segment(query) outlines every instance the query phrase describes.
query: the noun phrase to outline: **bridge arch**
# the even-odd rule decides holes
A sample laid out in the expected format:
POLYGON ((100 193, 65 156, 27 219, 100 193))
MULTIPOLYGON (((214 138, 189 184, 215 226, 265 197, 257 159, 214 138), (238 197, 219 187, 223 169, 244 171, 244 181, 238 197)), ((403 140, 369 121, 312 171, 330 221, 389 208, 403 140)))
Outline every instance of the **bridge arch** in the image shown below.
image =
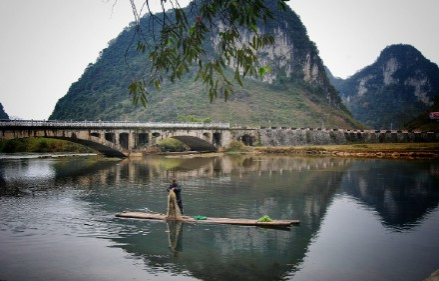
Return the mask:
POLYGON ((242 143, 244 143, 244 145, 249 146, 253 146, 253 145, 255 141, 255 137, 252 136, 248 134, 244 134, 241 138, 242 143))
POLYGON ((150 141, 150 138, 148 133, 147 133, 142 132, 137 134, 137 146, 139 147, 143 147, 148 145, 150 141))
POLYGON ((213 144, 217 147, 221 146, 222 144, 222 140, 223 138, 221 133, 219 132, 214 132, 212 137, 213 141, 213 144))
POLYGON ((129 133, 123 132, 119 134, 119 143, 122 148, 122 149, 127 150, 129 149, 129 133))
MULTIPOLYGON (((90 140, 86 140, 74 137, 73 138, 73 134, 72 137, 49 136, 45 136, 44 138, 57 139, 71 142, 79 144, 90 148, 108 157, 124 158, 128 156, 126 155, 117 149, 116 148, 112 148, 111 145, 106 145, 95 142, 90 140)), ((43 138, 41 137, 29 136, 27 137, 20 137, 23 138, 43 138)))
MULTIPOLYGON (((116 143, 115 133, 110 132, 106 132, 105 135, 105 140, 110 142, 112 143, 116 143)), ((95 135, 99 133, 92 133, 92 135, 95 134, 95 135)), ((100 137, 100 133, 99 136, 97 137, 100 137)))
POLYGON ((80 144, 93 149, 106 156, 107 157, 111 157, 124 158, 128 156, 126 155, 117 149, 111 147, 110 145, 106 145, 95 142, 90 140, 86 140, 77 138, 73 138, 53 137, 46 137, 49 138, 64 140, 80 144))

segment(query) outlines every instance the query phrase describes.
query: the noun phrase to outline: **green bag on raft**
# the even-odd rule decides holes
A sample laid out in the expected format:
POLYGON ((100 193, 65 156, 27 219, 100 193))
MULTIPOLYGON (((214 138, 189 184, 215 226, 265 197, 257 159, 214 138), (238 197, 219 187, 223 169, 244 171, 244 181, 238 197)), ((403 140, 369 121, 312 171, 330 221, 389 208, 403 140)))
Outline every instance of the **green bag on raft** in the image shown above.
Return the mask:
POLYGON ((258 222, 272 222, 272 220, 268 215, 264 215, 264 216, 258 219, 258 222))
POLYGON ((196 220, 207 220, 207 217, 206 216, 202 216, 199 215, 194 217, 196 220))

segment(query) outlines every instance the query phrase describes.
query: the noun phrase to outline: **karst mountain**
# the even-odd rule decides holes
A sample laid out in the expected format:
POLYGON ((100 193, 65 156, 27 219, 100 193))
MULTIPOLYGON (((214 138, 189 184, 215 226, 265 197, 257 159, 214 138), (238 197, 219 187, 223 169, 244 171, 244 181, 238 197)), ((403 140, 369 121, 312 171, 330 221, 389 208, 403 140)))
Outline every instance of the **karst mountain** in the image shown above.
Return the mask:
MULTIPOLYGON (((267 0, 268 6, 273 6, 274 19, 265 24, 259 23, 259 29, 262 33, 273 34, 276 43, 259 51, 259 60, 261 64, 270 66, 271 71, 261 79, 245 78, 243 87, 237 86, 226 102, 223 98, 216 98, 211 102, 204 86, 189 73, 176 83, 165 82, 160 91, 153 91, 148 97, 147 107, 134 106, 128 88, 134 74, 139 73, 149 66, 145 55, 137 51, 134 41, 136 28, 133 24, 127 27, 102 50, 95 63, 90 63, 79 80, 73 83, 65 96, 59 100, 49 119, 54 120, 101 120, 176 122, 183 116, 194 116, 200 118, 207 118, 215 122, 228 122, 233 125, 254 126, 322 127, 359 128, 363 126, 354 119, 344 105, 337 91, 329 80, 315 44, 309 39, 306 29, 295 12, 289 8, 284 12, 279 10, 267 0)), ((148 14, 141 19, 141 26, 148 30, 150 22, 148 14)), ((216 34, 211 34, 205 44, 213 44, 216 34)))
POLYGON ((396 44, 385 48, 374 63, 362 69, 347 79, 335 78, 328 72, 333 85, 337 88, 344 103, 356 119, 371 128, 378 129, 415 129, 407 124, 422 114, 421 120, 423 124, 429 124, 428 113, 439 96, 439 66, 425 58, 414 46, 403 44, 396 44))

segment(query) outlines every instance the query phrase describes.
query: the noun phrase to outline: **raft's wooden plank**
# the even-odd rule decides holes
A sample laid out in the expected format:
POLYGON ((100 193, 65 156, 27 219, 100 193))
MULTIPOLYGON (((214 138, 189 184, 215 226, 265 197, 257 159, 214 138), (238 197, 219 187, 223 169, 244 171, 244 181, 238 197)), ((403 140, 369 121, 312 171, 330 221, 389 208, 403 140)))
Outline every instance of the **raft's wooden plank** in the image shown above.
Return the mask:
POLYGON ((160 220, 164 220, 166 219, 166 215, 158 213, 140 212, 124 212, 116 214, 116 217, 133 218, 143 219, 160 220))
MULTIPOLYGON (((239 225, 256 226, 275 227, 286 226, 290 226, 294 224, 298 224, 301 222, 298 220, 274 220, 270 222, 258 222, 257 220, 247 219, 218 218, 214 218, 208 217, 204 220, 198 220, 192 217, 187 216, 183 216, 181 220, 185 222, 198 223, 211 223, 224 224, 239 225)), ((154 220, 167 220, 166 215, 158 213, 134 212, 123 212, 116 214, 116 217, 127 218, 143 219, 154 220)))

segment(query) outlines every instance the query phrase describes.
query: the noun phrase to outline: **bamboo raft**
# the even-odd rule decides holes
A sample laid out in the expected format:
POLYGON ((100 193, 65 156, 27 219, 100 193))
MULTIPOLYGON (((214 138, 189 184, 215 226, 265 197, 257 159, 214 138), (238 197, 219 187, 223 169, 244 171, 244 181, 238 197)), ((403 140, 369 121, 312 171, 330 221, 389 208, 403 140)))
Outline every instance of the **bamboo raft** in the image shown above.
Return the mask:
MULTIPOLYGON (((191 223, 201 223, 239 225, 246 226, 276 227, 289 227, 293 225, 301 224, 299 220, 273 220, 269 222, 259 222, 258 220, 246 219, 220 218, 216 218, 206 217, 203 219, 197 219, 193 217, 187 216, 182 216, 182 219, 178 221, 181 221, 191 223)), ((169 220, 165 214, 149 212, 135 212, 131 211, 129 212, 124 212, 116 214, 116 217, 123 218, 154 220, 168 221, 169 220)))

